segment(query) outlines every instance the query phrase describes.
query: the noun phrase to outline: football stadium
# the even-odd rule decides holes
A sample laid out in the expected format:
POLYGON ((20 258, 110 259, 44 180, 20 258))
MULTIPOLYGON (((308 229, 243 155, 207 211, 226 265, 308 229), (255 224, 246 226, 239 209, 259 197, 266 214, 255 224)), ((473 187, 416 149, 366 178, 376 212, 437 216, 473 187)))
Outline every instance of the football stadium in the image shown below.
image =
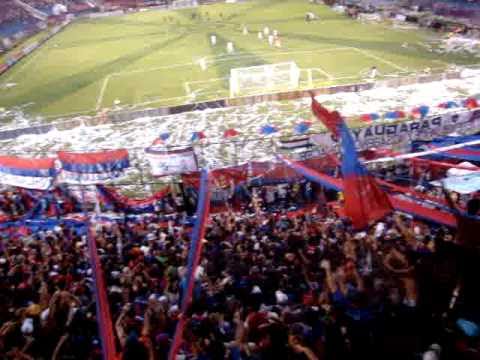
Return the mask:
POLYGON ((480 2, 465 0, 0 0, 0 304, 0 359, 17 360, 187 360, 333 360, 368 359, 417 360, 480 360, 480 293, 478 286, 480 255, 480 2))

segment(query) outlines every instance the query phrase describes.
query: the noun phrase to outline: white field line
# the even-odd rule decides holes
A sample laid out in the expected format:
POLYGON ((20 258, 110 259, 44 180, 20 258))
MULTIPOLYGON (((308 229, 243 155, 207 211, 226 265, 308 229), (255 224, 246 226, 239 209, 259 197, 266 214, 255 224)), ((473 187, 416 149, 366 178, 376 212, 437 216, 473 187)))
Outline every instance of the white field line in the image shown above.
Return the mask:
MULTIPOLYGON (((308 53, 344 51, 352 51, 353 48, 347 47, 336 47, 334 48, 319 48, 311 50, 299 50, 278 52, 274 51, 262 52, 258 52, 253 54, 247 53, 238 53, 233 59, 244 58, 249 58, 261 55, 266 56, 272 56, 293 54, 308 53)), ((151 72, 153 71, 164 70, 195 65, 195 62, 189 62, 180 64, 168 65, 147 69, 142 69, 112 73, 108 76, 108 80, 113 77, 119 77, 130 74, 151 72)), ((215 63, 231 61, 232 59, 232 55, 221 55, 211 57, 219 60, 207 61, 207 63, 215 63)), ((329 80, 334 80, 337 79, 322 69, 318 68, 327 78, 329 80)), ((95 110, 98 110, 98 99, 103 98, 104 94, 100 94, 97 99, 97 106, 95 110)), ((188 82, 189 85, 196 82, 188 82)), ((214 81, 221 78, 211 79, 214 81)), ((209 80, 201 81, 202 82, 206 82, 209 80)))
POLYGON ((228 77, 222 77, 218 78, 214 78, 205 80, 191 81, 185 82, 188 83, 189 85, 193 84, 202 83, 210 82, 214 82, 216 81, 228 79, 228 77))
MULTIPOLYGON (((274 51, 262 52, 258 52, 253 54, 247 53, 239 53, 233 59, 244 58, 249 58, 261 55, 266 56, 272 56, 293 54, 308 53, 344 51, 350 51, 353 49, 349 47, 337 47, 333 48, 321 48, 310 50, 299 50, 278 52, 274 51)), ((161 70, 165 70, 182 67, 195 65, 194 61, 193 62, 185 63, 172 65, 168 65, 147 69, 140 69, 136 70, 113 73, 108 76, 108 81, 112 77, 120 77, 128 74, 143 73, 161 70)), ((218 63, 232 60, 232 56, 227 54, 204 58, 218 59, 217 60, 207 61, 207 63, 218 63)), ((326 76, 328 80, 333 80, 337 79, 321 68, 315 68, 326 76)), ((211 80, 206 80, 204 81, 195 81, 187 82, 186 86, 198 82, 207 82, 211 80)), ((104 94, 101 92, 97 99, 103 98, 104 94)), ((99 110, 99 104, 97 100, 97 105, 96 110, 99 110)), ((214 81, 225 78, 210 79, 214 81)), ((190 93, 185 86, 186 93, 190 93)), ((106 90, 102 87, 103 92, 106 90)))
MULTIPOLYGON (((187 92, 187 96, 182 96, 167 98, 157 97, 145 102, 130 104, 126 104, 134 107, 144 106, 161 102, 166 102, 178 100, 182 99, 189 100, 192 93, 198 94, 201 90, 202 91, 209 88, 202 88, 204 89, 193 90, 189 87, 190 92, 187 92)), ((344 80, 351 79, 356 79, 359 77, 354 75, 352 76, 334 77, 330 80, 333 81, 344 80)), ((204 81, 200 81, 184 82, 184 87, 193 83, 202 83, 209 82, 209 79, 204 81)), ((242 105, 237 106, 233 106, 228 108, 233 108, 242 107, 242 105)), ((218 78, 210 80, 215 80, 224 79, 226 78, 218 78)), ((270 94, 268 93, 260 92, 257 94, 270 94)), ((354 83, 349 84, 341 84, 344 85, 354 85, 354 83)))
POLYGON ((380 61, 388 65, 401 71, 403 71, 407 72, 408 70, 409 69, 400 66, 388 60, 382 58, 376 55, 364 50, 353 47, 350 49, 353 49, 363 55, 374 59, 378 61, 380 61))
POLYGON ((336 78, 332 75, 326 71, 322 68, 318 67, 314 67, 316 68, 312 68, 310 69, 315 70, 319 72, 325 76, 328 80, 334 80, 339 78, 336 78))
MULTIPOLYGON (((237 53, 234 59, 243 58, 249 58, 260 55, 267 56, 285 55, 292 54, 327 52, 346 51, 355 51, 372 58, 376 59, 404 72, 408 72, 408 70, 399 66, 396 64, 360 49, 352 47, 334 47, 330 48, 320 48, 309 50, 302 50, 284 51, 280 52, 276 51, 265 51, 252 54, 248 53, 237 53)), ((98 110, 101 103, 109 81, 113 77, 119 77, 130 74, 150 72, 160 70, 166 70, 195 65, 194 61, 180 64, 167 65, 148 69, 140 69, 113 73, 107 76, 97 99, 97 105, 95 110, 98 110)), ((213 59, 208 63, 218 63, 232 60, 232 55, 224 54, 216 56, 210 56, 204 57, 213 59)), ((321 68, 314 68, 327 77, 329 81, 352 79, 356 77, 356 76, 335 77, 330 74, 321 68)), ((164 101, 180 99, 186 97, 175 97, 162 99, 160 97, 150 101, 140 103, 132 104, 132 106, 142 106, 164 101)), ((187 94, 191 94, 192 90, 187 88, 191 84, 204 82, 208 82, 210 80, 204 80, 202 81, 193 81, 184 83, 187 94)), ((216 79, 211 79, 212 82, 223 78, 218 78, 216 79)))
MULTIPOLYGON (((255 56, 267 56, 286 55, 293 54, 310 53, 323 52, 348 51, 352 49, 349 47, 335 47, 333 48, 320 48, 309 50, 302 50, 280 51, 261 51, 253 53, 236 53, 236 58, 247 58, 255 56)), ((210 63, 215 63, 214 59, 224 60, 222 59, 226 57, 229 61, 232 57, 232 54, 223 54, 215 56, 208 56, 204 58, 209 59, 213 59, 210 63)))
POLYGON ((112 75, 107 75, 104 80, 98 97, 97 98, 95 110, 98 111, 100 108, 103 102, 104 95, 108 85, 109 80, 111 76, 112 75))
POLYGON ((166 101, 170 101, 182 99, 188 99, 188 97, 186 96, 180 96, 176 97, 168 98, 157 97, 145 102, 139 103, 131 104, 131 106, 135 107, 148 105, 160 102, 166 101))
POLYGON ((167 65, 159 67, 147 69, 141 69, 129 71, 126 71, 118 72, 110 74, 111 77, 116 76, 121 76, 129 74, 139 73, 143 73, 148 72, 160 70, 166 70, 181 67, 190 66, 194 65, 193 61, 188 63, 177 64, 171 65, 167 65))
POLYGON ((190 87, 189 86, 189 82, 184 82, 185 93, 186 91, 187 95, 190 95, 191 91, 190 87))
MULTIPOLYGON (((50 119, 50 118, 54 119, 66 117, 72 117, 79 116, 79 115, 91 113, 94 110, 92 109, 93 110, 88 110, 77 112, 67 113, 56 115, 52 115, 44 116, 41 118, 50 119)), ((47 124, 51 124, 53 125, 57 123, 55 122, 51 122, 47 124)), ((68 119, 66 120, 70 120, 72 119, 68 119)))
MULTIPOLYGON (((203 89, 197 89, 192 90, 191 85, 198 84, 206 84, 215 82, 219 81, 223 81, 229 77, 222 77, 220 78, 214 78, 206 80, 190 81, 185 82, 184 84, 186 91, 187 95, 190 95, 199 93, 203 89)), ((208 87, 207 88, 211 87, 211 85, 208 87)), ((205 87, 203 90, 206 89, 205 87)))
MULTIPOLYGON (((211 58, 219 60, 213 61, 207 61, 207 63, 213 63, 224 62, 233 60, 241 58, 249 58, 261 55, 268 56, 286 55, 291 54, 308 53, 325 52, 346 51, 351 50, 354 48, 344 47, 339 47, 335 48, 332 48, 308 50, 289 51, 279 52, 270 51, 268 52, 259 52, 251 54, 249 53, 239 53, 234 57, 231 55, 228 56, 224 55, 214 56, 211 58)), ((195 65, 195 62, 189 62, 180 64, 168 65, 146 69, 139 69, 135 70, 112 73, 111 76, 121 76, 129 74, 150 72, 160 70, 166 70, 175 68, 195 65)))

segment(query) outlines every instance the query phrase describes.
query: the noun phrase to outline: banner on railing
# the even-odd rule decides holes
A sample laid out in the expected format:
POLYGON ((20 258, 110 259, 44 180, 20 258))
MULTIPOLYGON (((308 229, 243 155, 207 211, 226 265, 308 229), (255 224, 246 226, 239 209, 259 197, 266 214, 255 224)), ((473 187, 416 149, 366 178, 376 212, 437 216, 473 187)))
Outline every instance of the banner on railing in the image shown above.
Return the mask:
POLYGON ((451 159, 478 162, 480 161, 480 149, 479 145, 480 141, 480 136, 476 135, 471 136, 448 136, 435 139, 432 141, 416 141, 412 142, 412 149, 414 152, 425 151, 433 151, 438 150, 438 153, 434 153, 425 157, 428 158, 438 160, 451 159), (463 146, 455 148, 450 148, 463 144, 465 145, 463 146))
POLYGON ((456 192, 460 194, 473 194, 480 191, 480 173, 474 173, 461 176, 455 176, 447 177, 440 182, 436 181, 431 182, 431 185, 442 186, 448 190, 456 192))
MULTIPOLYGON (((352 128, 351 130, 358 149, 363 149, 383 147, 395 144, 406 143, 416 140, 430 140, 437 137, 447 135, 454 132, 461 132, 468 130, 476 129, 480 127, 480 110, 472 110, 474 111, 453 112, 423 119, 393 123, 385 123, 375 124, 366 127, 352 128)), ((311 135, 311 140, 316 144, 329 148, 335 146, 329 133, 311 135)))
MULTIPOLYGON (((229 205, 230 202, 234 207, 237 200, 241 200, 240 198, 245 195, 240 185, 246 184, 248 173, 248 164, 215 170, 210 173, 210 177, 211 208, 211 212, 217 212, 224 211, 229 205)), ((192 207, 196 205, 198 198, 198 191, 200 184, 201 172, 194 172, 181 175, 186 199, 190 206, 192 207)))
MULTIPOLYGON (((287 164, 274 162, 250 162, 250 185, 255 186, 275 185, 276 184, 298 181, 302 179, 302 175, 297 171, 287 164)), ((332 173, 338 164, 336 157, 330 154, 326 154, 326 155, 299 161, 297 163, 321 172, 332 173)), ((293 160, 297 160, 294 157, 293 160)))
POLYGON ((113 206, 114 210, 118 211, 119 210, 129 214, 137 214, 142 213, 155 212, 157 203, 170 193, 170 187, 161 190, 149 197, 141 199, 130 198, 119 193, 115 188, 98 185, 97 190, 103 203, 109 205, 113 206))
POLYGON ((46 159, 28 159, 11 156, 0 156, 0 183, 7 185, 16 186, 31 189, 46 190, 51 186, 55 173, 54 159, 44 158, 46 159))
POLYGON ((58 152, 58 158, 61 163, 61 170, 57 180, 59 182, 79 184, 96 184, 117 178, 123 175, 125 169, 129 167, 129 155, 127 149, 116 150, 90 153, 80 153, 58 152))
POLYGON ((304 150, 309 148, 313 146, 314 145, 310 142, 310 138, 309 136, 305 136, 303 137, 288 139, 280 139, 278 143, 278 148, 282 150, 304 150))
POLYGON ((198 169, 197 159, 193 147, 186 147, 172 150, 164 149, 153 146, 145 149, 146 157, 150 164, 151 170, 153 176, 164 176, 197 171, 198 169))

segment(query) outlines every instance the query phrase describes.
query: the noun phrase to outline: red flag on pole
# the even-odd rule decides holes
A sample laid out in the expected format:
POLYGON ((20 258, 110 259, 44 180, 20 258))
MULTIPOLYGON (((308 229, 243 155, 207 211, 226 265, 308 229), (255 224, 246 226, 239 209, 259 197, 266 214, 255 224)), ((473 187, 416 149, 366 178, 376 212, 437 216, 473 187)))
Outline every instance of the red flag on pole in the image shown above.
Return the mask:
POLYGON ((319 103, 315 100, 313 93, 311 93, 312 102, 311 107, 313 113, 316 118, 322 122, 333 135, 335 138, 339 138, 339 128, 343 121, 341 115, 336 111, 331 112, 329 111, 319 103))

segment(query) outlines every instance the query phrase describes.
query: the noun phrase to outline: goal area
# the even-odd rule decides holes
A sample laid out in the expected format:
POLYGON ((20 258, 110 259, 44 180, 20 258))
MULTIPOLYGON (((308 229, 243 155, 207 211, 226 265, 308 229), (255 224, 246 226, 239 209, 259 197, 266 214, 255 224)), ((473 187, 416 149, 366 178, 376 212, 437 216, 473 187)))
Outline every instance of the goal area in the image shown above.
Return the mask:
POLYGON ((300 77, 300 70, 294 61, 287 62, 248 67, 231 69, 230 74, 230 97, 263 93, 292 90, 298 88, 300 77))

